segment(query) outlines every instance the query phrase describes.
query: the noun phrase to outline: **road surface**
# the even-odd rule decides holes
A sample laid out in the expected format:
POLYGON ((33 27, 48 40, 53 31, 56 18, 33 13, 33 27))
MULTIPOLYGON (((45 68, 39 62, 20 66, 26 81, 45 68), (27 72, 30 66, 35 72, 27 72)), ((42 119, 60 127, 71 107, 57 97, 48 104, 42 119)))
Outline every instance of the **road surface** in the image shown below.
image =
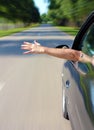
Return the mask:
POLYGON ((1 38, 0 39, 0 130, 71 130, 70 122, 64 119, 62 115, 62 81, 61 77, 63 61, 64 60, 60 59, 46 55, 23 55, 22 52, 23 52, 20 48, 21 44, 25 41, 29 41, 31 42, 36 39, 39 42, 43 45, 50 47, 54 47, 61 44, 67 44, 71 46, 73 39, 73 37, 69 36, 52 26, 43 24, 39 27, 34 28, 26 31, 1 38))

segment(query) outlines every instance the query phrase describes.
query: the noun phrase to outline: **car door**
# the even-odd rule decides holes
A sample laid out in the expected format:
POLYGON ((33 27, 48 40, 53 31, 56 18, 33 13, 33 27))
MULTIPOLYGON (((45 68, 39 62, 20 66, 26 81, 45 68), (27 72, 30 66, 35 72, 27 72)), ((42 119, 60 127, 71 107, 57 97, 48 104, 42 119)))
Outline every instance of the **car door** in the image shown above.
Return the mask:
MULTIPOLYGON (((67 109, 70 121, 71 121, 72 129, 75 130, 94 130, 94 67, 93 65, 89 63, 85 63, 69 61, 65 61, 64 65, 63 74, 64 72, 63 82, 65 89, 67 105, 67 109)), ((80 50, 84 52, 86 54, 90 56, 94 56, 94 13, 93 11, 81 28, 74 41, 73 46, 72 48, 76 50, 80 50)))

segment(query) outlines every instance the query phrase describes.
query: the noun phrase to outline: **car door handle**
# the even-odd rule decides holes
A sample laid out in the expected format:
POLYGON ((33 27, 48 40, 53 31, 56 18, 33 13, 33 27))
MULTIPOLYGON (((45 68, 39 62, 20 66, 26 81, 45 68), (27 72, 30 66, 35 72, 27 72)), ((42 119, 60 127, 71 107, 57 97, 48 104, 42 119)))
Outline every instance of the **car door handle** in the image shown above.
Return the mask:
POLYGON ((66 82, 66 88, 69 88, 70 86, 70 81, 68 79, 66 82))

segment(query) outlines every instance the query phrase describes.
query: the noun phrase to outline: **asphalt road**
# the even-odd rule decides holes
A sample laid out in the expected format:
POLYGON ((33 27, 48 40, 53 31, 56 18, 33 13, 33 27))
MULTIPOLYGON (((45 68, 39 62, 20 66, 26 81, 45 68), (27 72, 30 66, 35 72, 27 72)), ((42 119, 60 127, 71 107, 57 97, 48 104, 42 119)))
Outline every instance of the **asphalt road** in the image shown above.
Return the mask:
POLYGON ((66 34, 60 31, 54 27, 49 25, 44 24, 39 27, 34 28, 26 31, 1 38, 0 39, 0 130, 71 130, 70 122, 64 119, 62 115, 62 81, 61 77, 62 71, 63 59, 60 59, 46 55, 23 55, 22 52, 23 52, 20 48, 20 47, 23 42, 24 41, 28 41, 33 42, 31 41, 36 40, 39 42, 43 45, 50 47, 54 47, 58 45, 64 44, 68 44, 70 46, 72 45, 73 37, 69 36, 66 34))

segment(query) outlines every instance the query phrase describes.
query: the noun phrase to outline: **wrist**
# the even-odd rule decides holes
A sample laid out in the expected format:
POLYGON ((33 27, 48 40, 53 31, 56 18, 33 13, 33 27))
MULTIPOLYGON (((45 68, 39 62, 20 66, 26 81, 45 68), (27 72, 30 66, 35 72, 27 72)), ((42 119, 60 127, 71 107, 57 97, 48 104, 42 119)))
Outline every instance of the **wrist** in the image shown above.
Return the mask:
POLYGON ((91 59, 91 62, 94 67, 94 55, 91 59))
POLYGON ((41 51, 43 54, 47 54, 47 47, 43 47, 42 46, 41 51))
POLYGON ((45 47, 41 46, 40 49, 40 53, 43 54, 45 53, 45 47))

